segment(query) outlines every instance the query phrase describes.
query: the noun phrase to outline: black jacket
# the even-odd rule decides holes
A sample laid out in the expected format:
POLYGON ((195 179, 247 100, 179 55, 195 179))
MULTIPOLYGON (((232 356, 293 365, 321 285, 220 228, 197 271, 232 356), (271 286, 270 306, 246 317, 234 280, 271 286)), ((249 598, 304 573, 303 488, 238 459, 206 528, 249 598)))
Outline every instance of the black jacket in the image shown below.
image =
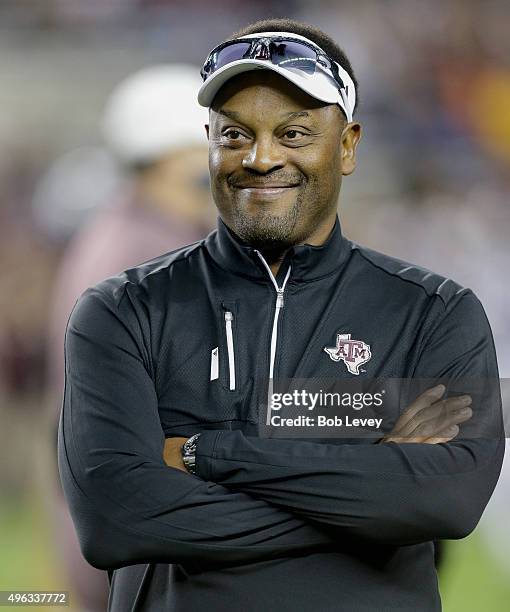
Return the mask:
POLYGON ((161 256, 104 281, 84 293, 75 306, 67 327, 65 398, 59 426, 58 456, 61 478, 85 558, 93 567, 113 571, 109 610, 117 612, 171 610, 175 612, 279 611, 312 612, 371 610, 440 610, 432 539, 462 538, 474 529, 496 484, 505 448, 499 413, 494 416, 498 435, 491 439, 461 439, 445 444, 374 444, 372 440, 292 440, 258 438, 259 380, 273 373, 274 378, 354 377, 342 361, 333 361, 323 348, 334 346, 338 332, 368 344, 371 356, 358 376, 408 378, 498 377, 491 331, 481 304, 470 290, 431 272, 351 243, 342 234, 338 221, 324 246, 301 245, 289 251, 275 280, 270 278, 266 263, 254 249, 244 244, 219 220, 219 229, 200 242, 161 256), (188 436, 201 431, 197 454, 197 477, 166 466, 161 455, 165 437, 188 436), (273 281, 285 288, 280 298, 273 281))

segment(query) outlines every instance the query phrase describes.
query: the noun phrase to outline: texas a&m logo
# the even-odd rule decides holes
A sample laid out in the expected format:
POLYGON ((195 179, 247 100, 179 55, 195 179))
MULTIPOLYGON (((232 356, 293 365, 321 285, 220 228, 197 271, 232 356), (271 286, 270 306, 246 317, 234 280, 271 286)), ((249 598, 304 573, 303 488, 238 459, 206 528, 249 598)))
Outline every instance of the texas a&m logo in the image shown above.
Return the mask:
POLYGON ((351 374, 359 375, 359 367, 369 361, 371 357, 370 345, 360 340, 351 340, 351 334, 342 334, 338 333, 336 337, 336 347, 324 347, 324 351, 329 354, 330 358, 334 361, 343 361, 351 374))

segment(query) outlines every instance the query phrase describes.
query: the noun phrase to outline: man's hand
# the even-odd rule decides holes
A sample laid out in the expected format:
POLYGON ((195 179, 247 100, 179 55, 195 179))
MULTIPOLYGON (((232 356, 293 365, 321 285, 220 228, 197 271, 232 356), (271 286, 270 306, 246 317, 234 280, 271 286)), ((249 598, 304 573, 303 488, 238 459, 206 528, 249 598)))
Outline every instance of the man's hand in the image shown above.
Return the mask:
POLYGON ((469 394, 443 400, 440 399, 445 391, 444 385, 439 385, 426 391, 417 398, 405 412, 401 415, 392 431, 378 442, 381 443, 391 442, 402 443, 421 443, 434 444, 447 442, 454 438, 459 432, 459 424, 471 418, 472 412, 470 405, 472 400, 469 394))
POLYGON ((168 466, 176 468, 188 473, 188 472, 182 460, 181 450, 183 445, 188 438, 184 437, 172 437, 166 439, 163 452, 163 457, 165 462, 168 466))

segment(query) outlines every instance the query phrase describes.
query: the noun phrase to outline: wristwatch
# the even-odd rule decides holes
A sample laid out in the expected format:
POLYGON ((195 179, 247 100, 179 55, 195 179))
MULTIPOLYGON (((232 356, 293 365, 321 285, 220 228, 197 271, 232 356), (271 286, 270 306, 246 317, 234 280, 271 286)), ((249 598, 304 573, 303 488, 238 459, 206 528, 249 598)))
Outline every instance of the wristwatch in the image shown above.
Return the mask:
POLYGON ((181 450, 182 458, 184 465, 188 471, 192 474, 196 474, 196 465, 195 460, 196 450, 198 439, 201 433, 198 433, 191 436, 183 445, 181 450))

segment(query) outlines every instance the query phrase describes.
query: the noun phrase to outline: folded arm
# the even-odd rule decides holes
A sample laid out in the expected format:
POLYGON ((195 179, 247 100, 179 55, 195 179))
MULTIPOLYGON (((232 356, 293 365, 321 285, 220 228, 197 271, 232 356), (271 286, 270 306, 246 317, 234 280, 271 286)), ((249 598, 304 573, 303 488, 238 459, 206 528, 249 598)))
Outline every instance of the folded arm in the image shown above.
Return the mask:
MULTIPOLYGON (((250 494, 318 524, 325 525, 344 535, 395 545, 409 544, 436 539, 464 538, 476 526, 495 486, 501 467, 504 449, 499 390, 495 404, 486 410, 492 421, 490 436, 456 440, 442 444, 383 444, 335 445, 293 440, 246 437, 239 431, 204 432, 199 439, 197 450, 197 474, 206 480, 225 485, 233 490, 250 494)), ((472 293, 461 298, 455 308, 445 316, 427 343, 415 373, 415 378, 447 377, 451 380, 469 377, 497 380, 498 374, 492 335, 482 307, 472 293)))

